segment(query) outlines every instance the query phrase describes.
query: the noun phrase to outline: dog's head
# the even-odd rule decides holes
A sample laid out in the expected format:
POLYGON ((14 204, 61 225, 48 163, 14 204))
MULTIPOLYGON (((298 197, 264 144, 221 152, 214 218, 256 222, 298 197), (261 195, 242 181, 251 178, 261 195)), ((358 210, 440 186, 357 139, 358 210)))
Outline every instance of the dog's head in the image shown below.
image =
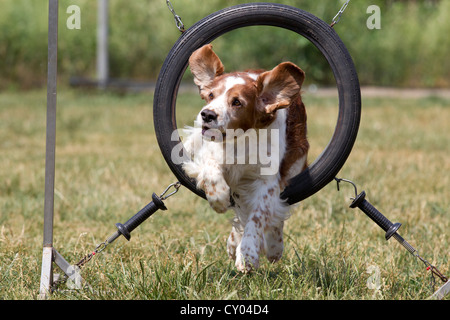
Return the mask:
POLYGON ((277 110, 289 107, 294 100, 300 98, 300 90, 306 74, 292 62, 283 62, 269 72, 255 71, 224 73, 224 66, 209 44, 202 47, 192 54, 189 60, 190 69, 194 77, 194 82, 198 86, 200 94, 207 104, 202 109, 197 118, 197 122, 201 123, 203 135, 209 137, 220 134, 224 137, 227 129, 240 129, 244 130, 265 128, 275 119, 277 110))

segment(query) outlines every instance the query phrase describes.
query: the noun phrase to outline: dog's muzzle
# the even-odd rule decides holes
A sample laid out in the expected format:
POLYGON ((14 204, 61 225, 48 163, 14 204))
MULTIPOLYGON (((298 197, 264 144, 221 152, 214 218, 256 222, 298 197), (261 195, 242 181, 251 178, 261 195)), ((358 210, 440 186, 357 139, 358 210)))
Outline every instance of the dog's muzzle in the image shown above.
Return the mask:
POLYGON ((217 113, 209 109, 205 109, 201 111, 201 116, 204 123, 209 123, 217 121, 217 117, 218 117, 217 113))

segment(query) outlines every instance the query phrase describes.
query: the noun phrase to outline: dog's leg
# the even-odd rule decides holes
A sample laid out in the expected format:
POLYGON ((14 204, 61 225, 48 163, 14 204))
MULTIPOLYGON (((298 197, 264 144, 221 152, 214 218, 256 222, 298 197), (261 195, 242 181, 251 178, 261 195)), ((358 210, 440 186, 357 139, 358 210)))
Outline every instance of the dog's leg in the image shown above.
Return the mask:
POLYGON ((182 165, 184 170, 188 176, 197 180, 197 187, 203 190, 210 205, 216 212, 223 213, 227 211, 230 205, 230 189, 224 178, 218 165, 213 163, 208 165, 200 165, 194 162, 187 162, 182 165))
POLYGON ((259 256, 263 248, 264 231, 266 222, 263 212, 259 206, 258 208, 252 211, 248 218, 241 241, 236 250, 236 260, 235 265, 238 270, 245 273, 250 271, 259 267, 259 256))
POLYGON ((230 205, 230 189, 223 175, 222 168, 222 162, 223 150, 221 145, 216 143, 206 142, 202 141, 201 131, 197 130, 186 139, 185 148, 191 156, 194 154, 194 160, 183 163, 183 168, 188 176, 197 180, 197 187, 203 190, 210 205, 216 212, 223 213, 227 211, 230 205))
POLYGON ((286 219, 289 208, 279 197, 280 191, 279 180, 275 179, 267 179, 262 181, 258 181, 255 194, 251 195, 253 209, 249 209, 250 213, 246 219, 244 231, 241 242, 236 251, 236 265, 237 269, 243 272, 247 272, 259 267, 259 256, 265 251, 266 255, 271 262, 278 261, 281 257, 283 250, 283 221, 286 219))
POLYGON ((223 213, 227 211, 230 205, 230 189, 224 178, 220 169, 216 165, 202 166, 192 162, 185 162, 183 168, 187 175, 197 180, 197 187, 203 190, 210 205, 216 212, 223 213))
POLYGON ((266 256, 269 261, 273 263, 281 259, 284 247, 283 240, 283 228, 284 224, 283 221, 277 226, 272 226, 268 228, 265 234, 265 246, 266 256))
POLYGON ((227 211, 230 205, 230 189, 223 176, 219 169, 217 172, 213 172, 209 171, 207 175, 205 173, 203 184, 203 188, 210 206, 218 213, 223 213, 227 211))
POLYGON ((242 232, 238 230, 239 229, 234 226, 233 226, 229 237, 227 241, 227 252, 229 256, 232 260, 236 260, 236 254, 237 248, 241 241, 242 237, 242 232))

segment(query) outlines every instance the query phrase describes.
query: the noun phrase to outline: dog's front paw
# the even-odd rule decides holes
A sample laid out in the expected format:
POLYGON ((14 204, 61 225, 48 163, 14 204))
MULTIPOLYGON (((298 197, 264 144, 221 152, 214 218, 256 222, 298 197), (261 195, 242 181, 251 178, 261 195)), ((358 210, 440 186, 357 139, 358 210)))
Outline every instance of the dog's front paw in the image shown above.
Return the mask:
POLYGON ((208 201, 210 205, 216 212, 221 213, 225 213, 230 206, 230 189, 228 185, 227 185, 225 181, 205 181, 204 186, 204 190, 208 201))
POLYGON ((248 273, 259 268, 259 255, 258 250, 254 247, 241 243, 236 250, 236 260, 235 265, 238 271, 244 273, 248 273))

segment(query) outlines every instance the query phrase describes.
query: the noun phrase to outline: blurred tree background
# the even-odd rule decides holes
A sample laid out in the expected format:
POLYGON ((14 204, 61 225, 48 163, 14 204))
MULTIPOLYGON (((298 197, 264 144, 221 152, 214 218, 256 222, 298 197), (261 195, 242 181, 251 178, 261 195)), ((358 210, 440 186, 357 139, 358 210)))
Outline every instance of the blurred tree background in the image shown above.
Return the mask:
MULTIPOLYGON (((406 87, 448 87, 450 83, 450 23, 450 0, 357 0, 351 1, 340 22, 335 28, 349 50, 355 62, 362 85, 406 87), (369 29, 366 23, 371 14, 366 11, 371 4, 381 8, 381 29, 369 29)), ((155 81, 161 66, 170 49, 180 35, 165 0, 109 0, 109 33, 110 77, 149 81, 155 81)), ((2 8, 0 12, 0 90, 13 89, 25 89, 45 86, 47 69, 47 22, 48 0, 2 0, 2 8)), ((307 73, 309 83, 326 86, 334 82, 326 61, 308 41, 287 30, 270 27, 252 27, 233 31, 214 41, 214 48, 224 62, 227 70, 243 68, 271 68, 281 61, 290 60, 302 67, 307 73)), ((97 10, 97 0, 60 0, 58 70, 61 81, 67 81, 72 76, 95 78, 97 10), (73 4, 81 8, 81 30, 71 30, 65 26, 70 14, 65 11, 73 4)), ((172 0, 173 5, 187 28, 210 13, 229 6, 254 1, 240 0, 172 0)), ((272 0, 272 2, 295 6, 310 12, 327 22, 331 21, 345 1, 339 0, 272 0)))

